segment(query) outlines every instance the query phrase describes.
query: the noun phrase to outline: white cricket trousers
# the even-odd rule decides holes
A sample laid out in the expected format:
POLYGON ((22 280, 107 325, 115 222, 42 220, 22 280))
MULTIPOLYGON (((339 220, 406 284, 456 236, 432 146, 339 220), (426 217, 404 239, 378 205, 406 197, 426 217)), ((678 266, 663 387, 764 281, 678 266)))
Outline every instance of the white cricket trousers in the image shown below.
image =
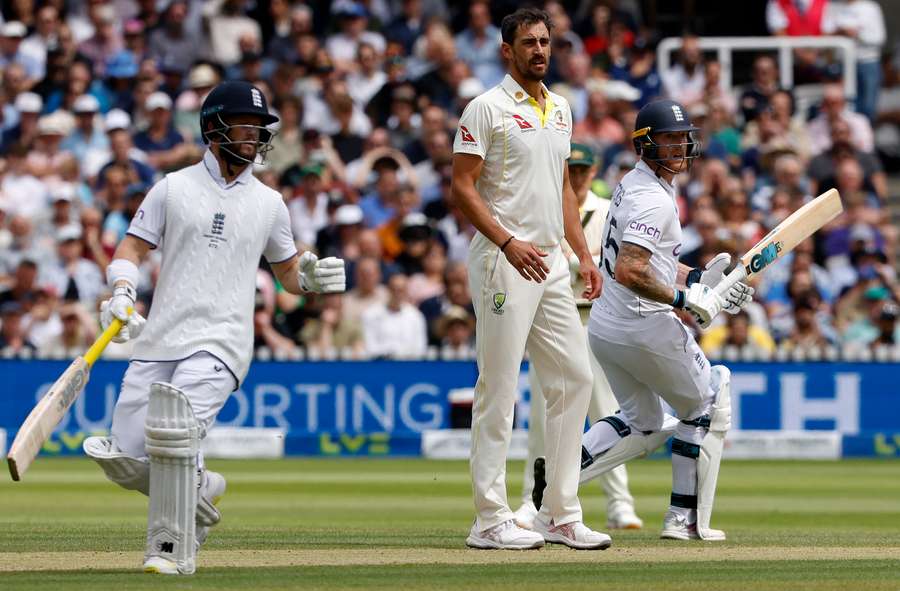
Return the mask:
POLYGON ((204 434, 212 425, 218 413, 236 386, 235 378, 223 362, 208 353, 200 352, 183 360, 173 361, 131 361, 124 375, 121 390, 114 411, 111 433, 120 450, 135 458, 146 458, 144 428, 151 384, 158 381, 167 382, 183 391, 189 400, 204 434))
MULTIPOLYGON (((531 392, 528 433, 528 455, 524 471, 522 503, 532 503, 532 493, 534 485, 534 460, 544 454, 546 403, 533 365, 530 365, 528 375, 531 392)), ((593 386, 587 415, 592 424, 605 417, 615 414, 619 407, 608 381, 594 355, 589 355, 593 379, 593 386)), ((627 467, 623 464, 597 477, 607 497, 607 511, 610 515, 619 507, 626 505, 633 507, 634 501, 628 487, 627 467)), ((584 339, 588 342, 587 324, 589 308, 583 309, 579 302, 579 308, 584 326, 584 339)))
POLYGON ((619 319, 604 318, 595 305, 589 328, 589 343, 611 386, 627 425, 640 431, 659 431, 663 425, 664 410, 660 399, 665 400, 674 410, 677 417, 683 420, 695 419, 708 411, 715 396, 710 387, 710 365, 705 355, 687 329, 674 313, 657 313, 645 318, 630 320, 626 323, 619 319))
POLYGON ((524 279, 497 248, 479 233, 473 241, 468 260, 469 281, 476 315, 476 344, 479 375, 475 389, 472 422, 472 447, 470 461, 477 529, 481 531, 514 518, 508 504, 505 478, 507 454, 511 436, 521 363, 526 347, 547 402, 546 433, 546 470, 548 484, 541 510, 545 518, 559 524, 583 520, 578 495, 581 439, 592 385, 588 351, 570 283, 568 264, 559 246, 541 247, 548 255, 544 260, 550 271, 546 280, 540 283, 524 279))

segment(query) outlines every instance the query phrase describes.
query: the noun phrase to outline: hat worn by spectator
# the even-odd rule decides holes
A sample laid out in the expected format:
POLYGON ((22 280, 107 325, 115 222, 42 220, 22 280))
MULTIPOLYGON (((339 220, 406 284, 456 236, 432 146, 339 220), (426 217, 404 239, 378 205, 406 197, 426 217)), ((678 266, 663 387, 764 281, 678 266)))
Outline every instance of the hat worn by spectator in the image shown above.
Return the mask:
POLYGON ((404 242, 410 242, 420 240, 426 240, 430 238, 432 234, 430 225, 428 223, 428 218, 422 212, 413 212, 408 214, 403 218, 398 236, 404 242))
POLYGON ((121 129, 128 130, 131 125, 131 118, 129 114, 123 110, 119 109, 111 109, 106 115, 104 121, 104 126, 107 133, 112 131, 121 129))
POLYGON ((332 11, 337 17, 358 18, 366 18, 368 15, 366 8, 359 3, 348 0, 338 0, 333 6, 332 11))
POLYGON ((305 178, 308 176, 315 176, 321 178, 323 174, 323 166, 320 164, 308 164, 302 167, 300 171, 300 177, 305 178))
POLYGON ((8 301, 0 305, 0 316, 18 315, 22 315, 24 311, 21 304, 16 301, 8 301))
POLYGON ((77 114, 94 114, 100 111, 100 105, 98 100, 94 95, 86 94, 76 98, 73 104, 73 112, 77 114))
POLYGON ((125 35, 141 35, 144 31, 144 25, 142 21, 136 18, 132 18, 127 21, 124 25, 123 30, 125 35))
POLYGON ((51 194, 53 203, 68 202, 72 202, 75 196, 75 192, 72 186, 67 184, 63 184, 54 189, 51 194))
POLYGON ((460 84, 457 95, 463 99, 472 99, 478 96, 484 92, 484 84, 477 78, 472 77, 464 79, 460 84))
POLYGON ((148 188, 146 184, 140 182, 136 182, 128 185, 126 192, 126 198, 131 198, 139 195, 143 197, 147 194, 148 188))
POLYGON ((591 148, 583 144, 576 143, 572 143, 571 148, 570 157, 568 161, 568 166, 592 166, 595 162, 594 154, 591 148))
POLYGON ((107 58, 105 74, 109 78, 133 78, 137 76, 139 68, 137 61, 133 53, 127 50, 122 50, 107 58))
POLYGON ((470 330, 474 330, 474 320, 466 309, 457 305, 453 305, 438 319, 435 325, 435 332, 441 338, 445 337, 449 329, 453 324, 458 323, 464 324, 470 328, 470 330))
POLYGON ((402 85, 394 89, 392 93, 392 100, 405 102, 414 103, 416 98, 416 93, 413 87, 408 85, 402 85))
POLYGON ((218 82, 218 75, 213 67, 207 64, 200 64, 192 68, 188 77, 188 86, 192 89, 202 88, 215 86, 218 82))
POLYGON ((156 91, 149 95, 145 103, 145 109, 148 111, 152 111, 158 109, 162 109, 168 111, 172 109, 173 104, 171 99, 168 94, 160 91, 156 91))
POLYGON ((364 216, 362 209, 357 204, 346 204, 337 208, 334 219, 336 225, 348 226, 362 223, 364 216))
POLYGON ((21 21, 10 21, 3 24, 0 28, 0 36, 7 38, 24 38, 27 34, 27 28, 21 21))
POLYGON ((24 113, 40 113, 43 108, 43 101, 40 95, 32 92, 25 92, 19 94, 16 98, 14 104, 15 109, 21 114, 24 113))
POLYGON ((80 225, 74 223, 63 226, 57 233, 56 239, 59 244, 75 240, 80 240, 82 236, 82 231, 80 225))
POLYGON ((44 136, 51 135, 66 136, 69 132, 71 127, 69 119, 63 111, 57 111, 52 114, 43 116, 38 119, 37 128, 38 135, 44 136))
POLYGON ((603 86, 603 92, 608 100, 622 100, 630 102, 638 100, 641 96, 640 90, 621 80, 607 80, 603 86))

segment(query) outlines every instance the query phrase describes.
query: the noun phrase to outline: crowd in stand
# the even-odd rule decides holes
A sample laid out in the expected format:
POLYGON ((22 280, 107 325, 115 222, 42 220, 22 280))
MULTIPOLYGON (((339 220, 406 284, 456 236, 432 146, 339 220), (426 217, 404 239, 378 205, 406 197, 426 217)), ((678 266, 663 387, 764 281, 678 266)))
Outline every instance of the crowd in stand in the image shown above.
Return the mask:
MULTIPOLYGON (((451 152, 458 118, 468 102, 504 77, 497 24, 506 4, 439 0, 296 2, 114 0, 5 2, 0 36, 0 349, 6 354, 61 355, 87 346, 97 334, 97 303, 106 296, 105 267, 150 186, 164 174, 199 160, 205 148, 199 135, 199 107, 207 92, 223 79, 247 79, 263 90, 281 119, 272 153, 255 170, 261 180, 284 193, 299 248, 348 261, 348 293, 302 298, 283 291, 263 263, 258 274, 255 322, 257 350, 278 357, 418 358, 437 350, 454 357, 471 355, 475 325, 466 273, 467 250, 474 230, 451 201, 451 152)), ((608 0, 580 3, 576 11, 552 0, 540 4, 553 18, 553 57, 546 85, 569 99, 574 119, 573 140, 590 146, 596 153, 594 192, 605 197, 636 161, 630 138, 638 108, 658 96, 681 101, 702 133, 704 156, 679 180, 678 206, 685 232, 681 261, 697 267, 722 250, 737 256, 798 207, 829 187, 839 188, 846 213, 768 270, 757 287, 757 302, 746 313, 724 318, 699 338, 711 354, 730 346, 758 349, 893 345, 900 334, 900 290, 894 270, 898 236, 887 211, 888 183, 884 166, 900 163, 900 58, 881 60, 885 34, 872 36, 872 0, 767 2, 766 17, 773 34, 841 34, 857 40, 858 101, 846 94, 828 52, 798 52, 798 79, 823 85, 822 99, 801 107, 792 89, 780 88, 778 64, 771 54, 758 53, 746 84, 722 80, 722 67, 688 34, 674 66, 667 73, 656 69, 656 33, 646 27, 637 2, 608 0)), ((145 315, 151 304, 159 254, 143 265, 138 306, 145 315)), ((110 355, 127 355, 127 348, 112 346, 110 355)))

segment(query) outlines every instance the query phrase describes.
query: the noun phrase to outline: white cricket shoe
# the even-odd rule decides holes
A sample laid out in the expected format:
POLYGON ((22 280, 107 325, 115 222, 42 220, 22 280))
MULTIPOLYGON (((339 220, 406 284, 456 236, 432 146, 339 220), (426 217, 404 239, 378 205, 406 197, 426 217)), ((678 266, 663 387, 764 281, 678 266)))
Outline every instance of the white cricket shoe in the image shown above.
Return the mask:
POLYGON ((146 559, 143 566, 144 573, 176 575, 180 574, 178 570, 176 562, 157 556, 153 556, 146 559))
POLYGON ((619 502, 608 508, 608 512, 607 529, 621 529, 636 530, 643 528, 643 522, 636 514, 632 505, 624 502, 619 502))
POLYGON ((545 542, 563 544, 575 549, 592 550, 604 550, 610 547, 612 543, 611 538, 604 533, 593 531, 580 521, 572 522, 560 525, 545 522, 539 514, 534 521, 534 531, 542 535, 545 542))
POLYGON ((522 528, 530 530, 533 529, 534 520, 538 512, 534 505, 531 501, 525 501, 514 514, 514 518, 517 525, 522 528))
POLYGON ((682 515, 670 510, 665 514, 663 522, 663 528, 659 538, 664 539, 691 540, 700 538, 697 532, 697 523, 688 523, 686 518, 682 515))
POLYGON ((478 549, 495 549, 518 550, 537 549, 544 545, 544 538, 539 534, 516 525, 515 520, 511 519, 498 525, 479 532, 474 523, 466 540, 467 546, 478 549))
POLYGON ((195 535, 195 550, 198 551, 209 535, 210 527, 218 523, 221 519, 221 515, 216 506, 226 491, 226 481, 222 475, 206 469, 201 476, 201 483, 198 498, 195 535))

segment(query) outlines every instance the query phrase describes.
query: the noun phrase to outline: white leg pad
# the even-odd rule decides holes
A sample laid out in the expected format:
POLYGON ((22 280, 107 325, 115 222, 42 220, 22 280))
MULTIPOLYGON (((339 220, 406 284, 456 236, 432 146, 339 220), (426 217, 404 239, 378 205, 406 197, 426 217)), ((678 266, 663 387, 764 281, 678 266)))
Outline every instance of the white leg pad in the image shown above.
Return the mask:
POLYGON ((697 467, 698 484, 697 489, 697 531, 700 538, 709 541, 721 541, 726 539, 724 531, 709 528, 726 432, 731 428, 730 372, 726 367, 719 365, 711 367, 711 387, 716 393, 716 398, 710 410, 710 424, 709 431, 701 444, 697 467))
POLYGON ((580 475, 580 484, 584 484, 626 462, 632 459, 643 457, 654 451, 666 442, 673 434, 678 421, 673 417, 667 416, 661 430, 645 434, 632 430, 630 434, 622 438, 612 447, 594 459, 592 463, 581 470, 580 475))
POLYGON ((115 444, 110 438, 93 436, 86 439, 83 444, 83 450, 88 456, 100 465, 109 480, 129 490, 136 490, 145 495, 149 495, 150 487, 150 466, 148 461, 134 458, 119 450, 115 444))
POLYGON ((145 426, 146 448, 150 461, 150 497, 144 570, 169 574, 192 574, 195 569, 195 525, 198 489, 198 457, 201 428, 195 417, 189 401, 182 391, 167 383, 156 382, 151 385, 147 417, 145 426))

